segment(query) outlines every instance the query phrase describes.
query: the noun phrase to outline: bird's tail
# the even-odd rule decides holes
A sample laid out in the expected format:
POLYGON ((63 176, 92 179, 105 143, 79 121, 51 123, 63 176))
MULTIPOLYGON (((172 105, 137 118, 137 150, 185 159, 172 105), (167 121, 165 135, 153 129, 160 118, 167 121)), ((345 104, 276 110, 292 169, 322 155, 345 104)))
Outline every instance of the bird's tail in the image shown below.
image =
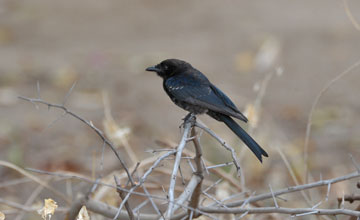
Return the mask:
POLYGON ((265 151, 265 150, 261 148, 259 144, 243 129, 230 117, 226 115, 218 114, 217 117, 222 121, 239 137, 250 149, 262 163, 262 155, 266 157, 268 157, 268 155, 265 151))

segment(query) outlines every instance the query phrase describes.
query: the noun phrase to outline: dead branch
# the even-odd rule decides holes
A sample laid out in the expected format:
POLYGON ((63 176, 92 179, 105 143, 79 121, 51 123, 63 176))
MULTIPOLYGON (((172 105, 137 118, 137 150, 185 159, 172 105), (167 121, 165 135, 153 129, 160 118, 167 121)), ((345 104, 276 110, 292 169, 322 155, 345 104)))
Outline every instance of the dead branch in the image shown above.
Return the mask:
MULTIPOLYGON (((166 215, 167 219, 168 218, 173 214, 174 202, 174 190, 176 182, 176 178, 182 155, 182 152, 187 142, 188 136, 192 125, 190 120, 185 120, 184 123, 184 130, 182 138, 177 149, 176 156, 173 168, 173 171, 171 176, 169 190, 168 189, 169 204, 166 215)), ((194 116, 190 115, 190 119, 194 116)))
POLYGON ((304 160, 305 168, 304 177, 305 183, 307 183, 308 173, 308 151, 310 136, 312 124, 312 120, 313 114, 318 103, 320 99, 327 90, 336 82, 346 75, 359 66, 360 66, 360 59, 353 64, 334 78, 329 81, 320 91, 315 98, 313 102, 309 113, 307 122, 305 138, 304 147, 304 160))
MULTIPOLYGON (((281 190, 275 191, 273 192, 274 196, 277 196, 290 193, 309 189, 326 185, 331 185, 335 183, 360 177, 360 173, 356 172, 343 176, 331 179, 326 180, 322 180, 312 183, 301 185, 294 186, 286 188, 281 190)), ((251 203, 267 199, 274 197, 273 196, 271 192, 267 193, 266 193, 255 196, 249 199, 248 203, 251 203)), ((227 203, 226 206, 231 207, 235 207, 240 206, 247 200, 245 199, 243 200, 237 201, 235 202, 227 203)))
MULTIPOLYGON (((195 189, 193 195, 192 193, 190 201, 188 205, 194 209, 198 207, 199 202, 202 191, 202 182, 204 177, 203 175, 202 156, 202 149, 200 143, 199 138, 196 132, 195 127, 193 127, 191 133, 192 137, 194 137, 193 141, 195 149, 196 155, 194 159, 195 161, 196 169, 194 175, 198 176, 200 178, 200 182, 197 185, 195 189)), ((193 213, 193 212, 189 210, 188 213, 189 216, 193 214, 197 215, 197 213, 193 213)))
MULTIPOLYGON (((117 187, 117 191, 119 195, 122 200, 124 199, 126 195, 124 191, 119 190, 119 187, 121 187, 120 183, 119 182, 119 181, 116 176, 114 176, 114 180, 117 187)), ((128 202, 125 202, 125 207, 127 212, 129 216, 129 218, 130 220, 134 220, 134 215, 128 202)))
MULTIPOLYGON (((106 145, 110 147, 110 148, 114 153, 127 174, 128 177, 132 185, 134 185, 134 182, 130 173, 125 163, 122 159, 117 151, 111 142, 106 138, 101 130, 94 126, 92 122, 85 119, 75 113, 71 111, 66 107, 62 104, 53 104, 43 100, 40 98, 30 98, 22 96, 20 96, 17 98, 33 103, 37 103, 45 105, 50 109, 51 108, 55 108, 63 110, 63 115, 70 115, 75 118, 79 120, 96 132, 96 133, 102 140, 106 145)), ((69 91, 70 93, 73 87, 69 91)))
MULTIPOLYGON (((345 195, 344 197, 344 201, 346 201, 350 203, 353 203, 355 201, 359 201, 360 199, 360 195, 356 194, 353 194, 349 195, 345 195)), ((337 199, 339 203, 341 203, 343 199, 343 197, 338 197, 338 199, 337 199)))
POLYGON ((340 215, 355 216, 360 217, 360 211, 355 211, 347 209, 323 209, 301 208, 288 208, 278 207, 280 208, 275 207, 253 208, 225 208, 217 207, 216 209, 212 208, 207 208, 203 207, 205 208, 200 208, 201 211, 208 213, 234 214, 243 214, 241 213, 255 214, 278 213, 282 214, 299 215, 297 216, 304 215, 340 215))
POLYGON ((237 170, 237 175, 240 176, 240 165, 236 156, 235 150, 231 147, 223 140, 216 134, 211 130, 204 125, 198 122, 195 122, 195 126, 200 128, 201 129, 205 131, 213 137, 227 150, 231 152, 231 155, 235 166, 237 170))

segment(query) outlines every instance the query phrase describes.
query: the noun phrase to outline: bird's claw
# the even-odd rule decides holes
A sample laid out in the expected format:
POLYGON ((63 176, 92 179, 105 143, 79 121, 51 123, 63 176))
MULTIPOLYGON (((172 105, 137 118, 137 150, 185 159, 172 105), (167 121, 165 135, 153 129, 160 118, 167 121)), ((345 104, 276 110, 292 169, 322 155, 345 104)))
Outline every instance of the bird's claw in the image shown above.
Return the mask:
POLYGON ((184 127, 185 123, 189 122, 193 125, 195 124, 196 120, 196 116, 192 113, 188 113, 182 120, 184 121, 180 124, 179 128, 184 127))

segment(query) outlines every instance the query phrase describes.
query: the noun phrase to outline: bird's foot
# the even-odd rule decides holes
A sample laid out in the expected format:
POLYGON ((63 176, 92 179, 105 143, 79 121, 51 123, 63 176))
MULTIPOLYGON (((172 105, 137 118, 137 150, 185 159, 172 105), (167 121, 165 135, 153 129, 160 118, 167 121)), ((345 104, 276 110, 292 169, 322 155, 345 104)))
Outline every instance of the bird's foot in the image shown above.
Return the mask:
POLYGON ((188 113, 182 120, 184 121, 179 127, 179 128, 184 127, 185 123, 189 122, 193 125, 195 124, 196 120, 196 115, 192 113, 188 113))

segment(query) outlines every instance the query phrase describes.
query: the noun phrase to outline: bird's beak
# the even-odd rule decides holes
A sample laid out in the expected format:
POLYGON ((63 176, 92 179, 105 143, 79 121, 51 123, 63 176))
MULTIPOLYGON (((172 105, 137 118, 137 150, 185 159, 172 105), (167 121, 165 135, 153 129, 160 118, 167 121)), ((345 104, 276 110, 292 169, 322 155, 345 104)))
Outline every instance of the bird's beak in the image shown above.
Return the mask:
POLYGON ((158 72, 162 71, 160 69, 155 66, 151 66, 151 67, 146 68, 146 71, 158 72))

